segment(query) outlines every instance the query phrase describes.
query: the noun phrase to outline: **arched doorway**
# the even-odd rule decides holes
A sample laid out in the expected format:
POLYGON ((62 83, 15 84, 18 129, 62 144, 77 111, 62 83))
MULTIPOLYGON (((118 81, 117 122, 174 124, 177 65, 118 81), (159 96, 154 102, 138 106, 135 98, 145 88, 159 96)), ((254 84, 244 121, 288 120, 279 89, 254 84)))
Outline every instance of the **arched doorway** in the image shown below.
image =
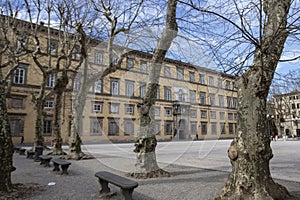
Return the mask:
POLYGON ((179 122, 178 135, 179 139, 186 139, 187 130, 186 127, 186 121, 184 119, 180 119, 179 122))

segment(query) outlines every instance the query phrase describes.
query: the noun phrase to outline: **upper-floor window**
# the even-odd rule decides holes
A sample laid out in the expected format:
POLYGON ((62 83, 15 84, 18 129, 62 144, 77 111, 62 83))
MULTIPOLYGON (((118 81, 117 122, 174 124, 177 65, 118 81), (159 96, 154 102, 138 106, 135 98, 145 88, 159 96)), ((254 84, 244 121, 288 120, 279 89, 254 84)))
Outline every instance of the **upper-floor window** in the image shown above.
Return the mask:
POLYGON ((128 57, 127 62, 126 68, 129 70, 133 69, 134 65, 134 60, 130 58, 129 59, 128 57))
POLYGON ((210 114, 211 119, 216 119, 216 111, 211 111, 210 114))
POLYGON ((8 104, 8 108, 24 109, 24 97, 18 96, 13 96, 9 99, 8 104))
POLYGON ((97 80, 96 82, 95 80, 94 87, 94 93, 101 93, 102 91, 102 81, 101 80, 97 80))
POLYGON ((219 102, 219 106, 222 107, 224 107, 224 96, 222 95, 218 95, 219 102))
POLYGON ((164 66, 164 76, 167 77, 171 77, 170 67, 166 66, 164 66))
POLYGON ((145 61, 141 61, 140 64, 140 68, 141 72, 142 72, 146 73, 147 71, 147 62, 145 61))
POLYGON ((206 105, 206 93, 204 92, 200 92, 200 104, 205 105, 206 105))
POLYGON ((219 119, 221 120, 225 120, 225 112, 219 112, 219 119))
POLYGON ((207 111, 203 110, 201 110, 201 118, 207 118, 207 111))
POLYGON ((236 97, 233 97, 233 108, 237 108, 238 106, 238 102, 236 97))
POLYGON ((167 101, 171 101, 171 88, 170 87, 166 87, 164 88, 165 100, 167 101))
POLYGON ((94 63, 99 65, 103 64, 103 53, 98 51, 97 50, 94 54, 94 63))
POLYGON ((55 74, 50 74, 48 78, 46 86, 52 88, 54 87, 55 83, 55 74))
POLYGON ((160 116, 160 107, 154 107, 154 112, 155 116, 160 116))
POLYGON ((223 88, 222 78, 218 78, 218 88, 223 88))
POLYGON ((58 52, 58 41, 56 40, 51 40, 50 43, 50 45, 48 49, 49 51, 49 53, 53 54, 57 54, 58 52))
POLYGON ((189 72, 189 78, 191 82, 194 82, 195 80, 195 73, 193 72, 189 72))
POLYGON ((110 113, 119 113, 119 104, 117 103, 111 103, 110 106, 110 113))
POLYGON ((232 98, 229 96, 227 96, 227 106, 228 108, 232 108, 232 98))
POLYGON ((92 106, 93 106, 93 112, 102 112, 102 107, 103 103, 99 102, 94 102, 92 106))
POLYGON ((81 54, 80 50, 81 51, 79 46, 77 44, 75 47, 74 45, 73 54, 73 58, 75 59, 79 59, 80 57, 80 52, 81 54))
POLYGON ((205 84, 205 75, 203 74, 199 74, 199 81, 201 84, 205 84))
POLYGON ((158 85, 156 92, 156 99, 160 99, 160 89, 158 85))
POLYGON ((81 76, 79 74, 74 78, 73 83, 73 89, 74 91, 78 91, 80 88, 81 83, 80 78, 81 76))
POLYGON ((190 101, 191 103, 195 103, 196 101, 196 91, 194 90, 190 90, 190 101))
POLYGON ((18 84, 25 84, 26 78, 27 65, 21 64, 20 63, 18 67, 14 72, 13 83, 18 84))
POLYGON ((210 86, 214 86, 214 77, 210 76, 209 77, 209 84, 210 86))
POLYGON ((125 85, 126 89, 125 94, 127 96, 134 96, 134 82, 132 81, 126 81, 125 85))
POLYGON ((111 94, 114 95, 119 95, 119 81, 117 80, 111 80, 111 94))
POLYGON ((211 106, 215 106, 215 94, 210 93, 209 95, 210 97, 210 104, 211 106))
POLYGON ((177 79, 184 80, 184 72, 183 68, 181 68, 177 67, 177 79))
POLYGON ((172 109, 170 108, 165 108, 165 116, 172 116, 172 109))
POLYGON ((144 98, 146 94, 146 83, 140 83, 140 97, 144 98))
POLYGON ((190 110, 190 117, 193 118, 197 118, 197 110, 190 110))
POLYGON ((130 105, 132 104, 128 105, 125 105, 125 114, 128 114, 133 115, 134 113, 134 105, 130 105))
POLYGON ((182 89, 179 89, 178 94, 178 101, 183 102, 185 102, 185 95, 182 89))
POLYGON ((53 108, 54 106, 54 101, 52 100, 47 100, 44 105, 44 108, 49 109, 53 108))
POLYGON ((229 90, 231 89, 230 86, 231 84, 229 80, 226 80, 225 84, 225 88, 229 90))

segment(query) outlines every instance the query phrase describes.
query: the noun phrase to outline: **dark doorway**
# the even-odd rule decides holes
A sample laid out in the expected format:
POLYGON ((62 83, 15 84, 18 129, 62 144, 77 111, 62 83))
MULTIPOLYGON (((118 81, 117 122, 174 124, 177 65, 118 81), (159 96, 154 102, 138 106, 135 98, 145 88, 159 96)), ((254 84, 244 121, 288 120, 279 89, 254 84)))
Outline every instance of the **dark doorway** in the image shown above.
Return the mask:
POLYGON ((186 123, 184 119, 181 119, 179 122, 179 130, 178 128, 179 139, 186 139, 187 130, 186 127, 186 123))

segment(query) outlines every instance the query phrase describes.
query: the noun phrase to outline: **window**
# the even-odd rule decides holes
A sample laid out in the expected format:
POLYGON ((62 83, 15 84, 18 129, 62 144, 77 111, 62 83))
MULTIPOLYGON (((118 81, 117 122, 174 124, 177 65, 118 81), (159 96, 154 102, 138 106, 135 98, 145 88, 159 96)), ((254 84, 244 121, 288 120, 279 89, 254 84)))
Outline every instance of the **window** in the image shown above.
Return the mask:
POLYGON ((217 123, 216 122, 212 122, 211 125, 211 134, 216 135, 217 133, 217 123))
POLYGON ((101 65, 103 62, 103 56, 102 52, 97 52, 97 50, 94 54, 94 63, 98 65, 101 65))
POLYGON ((160 89, 158 85, 156 92, 156 99, 160 99, 160 89))
POLYGON ((291 107, 293 108, 291 109, 296 109, 296 104, 292 103, 291 107))
POLYGON ((165 135, 172 135, 172 121, 165 121, 164 128, 166 129, 164 131, 165 135))
POLYGON ((160 122, 161 124, 160 120, 156 120, 155 122, 154 129, 155 134, 158 134, 156 135, 160 134, 161 129, 160 122))
POLYGON ((20 96, 21 97, 17 96, 13 96, 9 99, 8 104, 8 108, 23 109, 25 108, 24 103, 24 98, 20 96))
POLYGON ((191 122, 190 126, 191 134, 196 135, 197 133, 197 122, 191 122))
POLYGON ((109 125, 108 128, 109 126, 108 135, 111 136, 118 136, 119 134, 119 129, 118 120, 116 119, 109 119, 108 121, 109 125))
POLYGON ((228 108, 232 108, 232 98, 228 96, 227 97, 227 106, 228 108))
POLYGON ((125 105, 125 114, 128 114, 133 115, 134 113, 134 105, 125 105))
POLYGON ((220 132, 221 134, 225 134, 226 133, 225 128, 225 123, 219 123, 220 125, 220 132))
POLYGON ((197 118, 197 110, 190 110, 190 114, 191 118, 197 118))
POLYGON ((191 82, 194 82, 195 80, 195 73, 193 72, 189 72, 189 78, 191 82))
POLYGON ((228 113, 228 120, 233 120, 233 113, 228 113))
POLYGON ((23 136, 24 134, 24 117, 22 116, 18 116, 10 115, 9 118, 10 127, 11 135, 14 136, 23 136))
POLYGON ((201 122, 201 133, 202 135, 206 135, 207 133, 207 122, 201 122))
POLYGON ((111 80, 111 94, 114 95, 119 95, 119 81, 117 80, 111 80))
POLYGON ((134 65, 134 60, 130 58, 129 59, 128 57, 127 62, 126 68, 129 70, 133 69, 134 65))
POLYGON ((45 103, 44 108, 47 109, 52 109, 54 106, 54 101, 52 100, 47 100, 45 103))
POLYGON ((126 81, 125 86, 126 84, 126 88, 125 95, 128 96, 134 96, 134 82, 132 81, 126 81))
POLYGON ((134 135, 134 124, 132 120, 125 120, 124 123, 124 135, 134 135))
POLYGON ((111 103, 110 106, 110 113, 119 113, 119 104, 117 103, 111 103))
POLYGON ((119 59, 118 56, 113 56, 112 59, 112 63, 115 65, 117 65, 119 59))
POLYGON ((140 83, 140 97, 144 98, 146 94, 146 83, 140 83))
POLYGON ((146 73, 147 71, 147 62, 145 61, 141 61, 140 64, 140 68, 141 72, 142 72, 146 73))
POLYGON ((93 112, 102 112, 102 107, 103 103, 99 102, 94 102, 92 106, 93 112))
POLYGON ((210 113, 211 119, 216 119, 216 111, 211 111, 210 113))
POLYGON ((165 77, 171 77, 170 67, 166 66, 164 66, 164 73, 165 77))
POLYGON ((91 118, 90 121, 90 135, 93 136, 100 136, 102 135, 103 119, 104 118, 91 118))
POLYGON ((178 94, 178 101, 183 102, 185 102, 185 95, 182 89, 179 89, 178 94))
POLYGON ((201 110, 201 118, 207 118, 207 111, 203 110, 201 110))
POLYGON ((214 77, 210 76, 209 77, 209 84, 210 86, 214 86, 214 77))
POLYGON ((224 107, 224 96, 222 95, 218 95, 219 102, 219 106, 222 107, 224 107))
POLYGON ((154 110, 155 117, 156 116, 160 116, 160 108, 159 107, 155 107, 154 110))
POLYGON ((77 76, 74 78, 73 85, 73 89, 74 91, 78 91, 80 88, 80 84, 81 86, 80 81, 80 80, 79 76, 77 76))
POLYGON ((166 87, 164 88, 165 100, 167 101, 171 101, 171 88, 170 87, 166 87))
POLYGON ((210 93, 209 95, 210 97, 210 104, 211 106, 215 106, 215 94, 210 93))
POLYGON ((230 87, 231 84, 230 81, 226 80, 225 84, 225 88, 228 90, 232 89, 230 87))
POLYGON ((190 102, 192 103, 196 103, 196 91, 194 90, 190 90, 190 102))
POLYGON ((52 134, 52 118, 51 120, 47 119, 45 120, 44 121, 44 125, 43 129, 44 135, 48 135, 48 136, 52 134))
POLYGON ((220 78, 218 78, 218 88, 223 88, 222 79, 220 78))
POLYGON ((50 43, 50 48, 48 49, 49 51, 49 53, 53 54, 57 54, 58 52, 58 41, 54 40, 51 40, 50 43))
POLYGON ((203 74, 199 74, 199 81, 201 84, 205 84, 205 75, 203 74))
POLYGON ((94 85, 94 93, 101 93, 102 91, 102 82, 103 81, 99 80, 95 82, 94 85))
POLYGON ((237 98, 233 97, 232 100, 233 98, 233 108, 237 108, 238 107, 238 103, 237 98))
POLYGON ((229 134, 234 134, 234 124, 232 123, 228 123, 228 129, 229 127, 228 131, 229 129, 229 134))
POLYGON ((81 54, 80 55, 81 51, 80 48, 77 44, 76 47, 75 45, 72 54, 73 52, 73 58, 75 59, 79 59, 81 54))
POLYGON ((170 117, 168 116, 172 116, 172 109, 170 108, 165 108, 165 116, 170 117))
POLYGON ((225 120, 225 112, 221 112, 219 113, 220 117, 220 120, 225 120))
POLYGON ((14 71, 13 83, 16 84, 25 84, 26 75, 26 71, 27 67, 28 66, 20 64, 18 68, 14 71))
POLYGON ((177 79, 184 80, 184 72, 183 68, 177 68, 177 79))
POLYGON ((232 90, 236 90, 236 87, 235 82, 232 82, 232 90))
POLYGON ((200 104, 205 105, 206 105, 206 93, 204 92, 200 92, 200 104))
POLYGON ((46 86, 52 88, 54 87, 55 83, 55 74, 50 74, 48 78, 46 86))

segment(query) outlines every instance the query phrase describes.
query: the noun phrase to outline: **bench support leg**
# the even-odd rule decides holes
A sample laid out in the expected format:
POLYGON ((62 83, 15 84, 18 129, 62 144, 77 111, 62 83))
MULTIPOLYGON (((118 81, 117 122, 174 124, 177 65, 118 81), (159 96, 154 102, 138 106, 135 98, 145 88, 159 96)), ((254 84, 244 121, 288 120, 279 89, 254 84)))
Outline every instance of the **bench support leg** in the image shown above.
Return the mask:
POLYGON ((54 164, 54 168, 53 171, 60 171, 59 166, 57 163, 52 163, 54 164))
POLYGON ((132 194, 134 189, 121 189, 121 191, 125 198, 125 200, 132 200, 132 194))
POLYGON ((69 174, 67 170, 68 170, 69 165, 61 165, 62 171, 61 175, 65 174, 68 175, 69 174))
POLYGON ((46 160, 44 160, 44 166, 46 167, 50 167, 50 162, 51 158, 50 160, 48 159, 46 160))
POLYGON ((101 194, 109 193, 110 192, 110 188, 108 186, 108 182, 107 182, 103 180, 99 179, 99 182, 101 186, 100 194, 101 194))

